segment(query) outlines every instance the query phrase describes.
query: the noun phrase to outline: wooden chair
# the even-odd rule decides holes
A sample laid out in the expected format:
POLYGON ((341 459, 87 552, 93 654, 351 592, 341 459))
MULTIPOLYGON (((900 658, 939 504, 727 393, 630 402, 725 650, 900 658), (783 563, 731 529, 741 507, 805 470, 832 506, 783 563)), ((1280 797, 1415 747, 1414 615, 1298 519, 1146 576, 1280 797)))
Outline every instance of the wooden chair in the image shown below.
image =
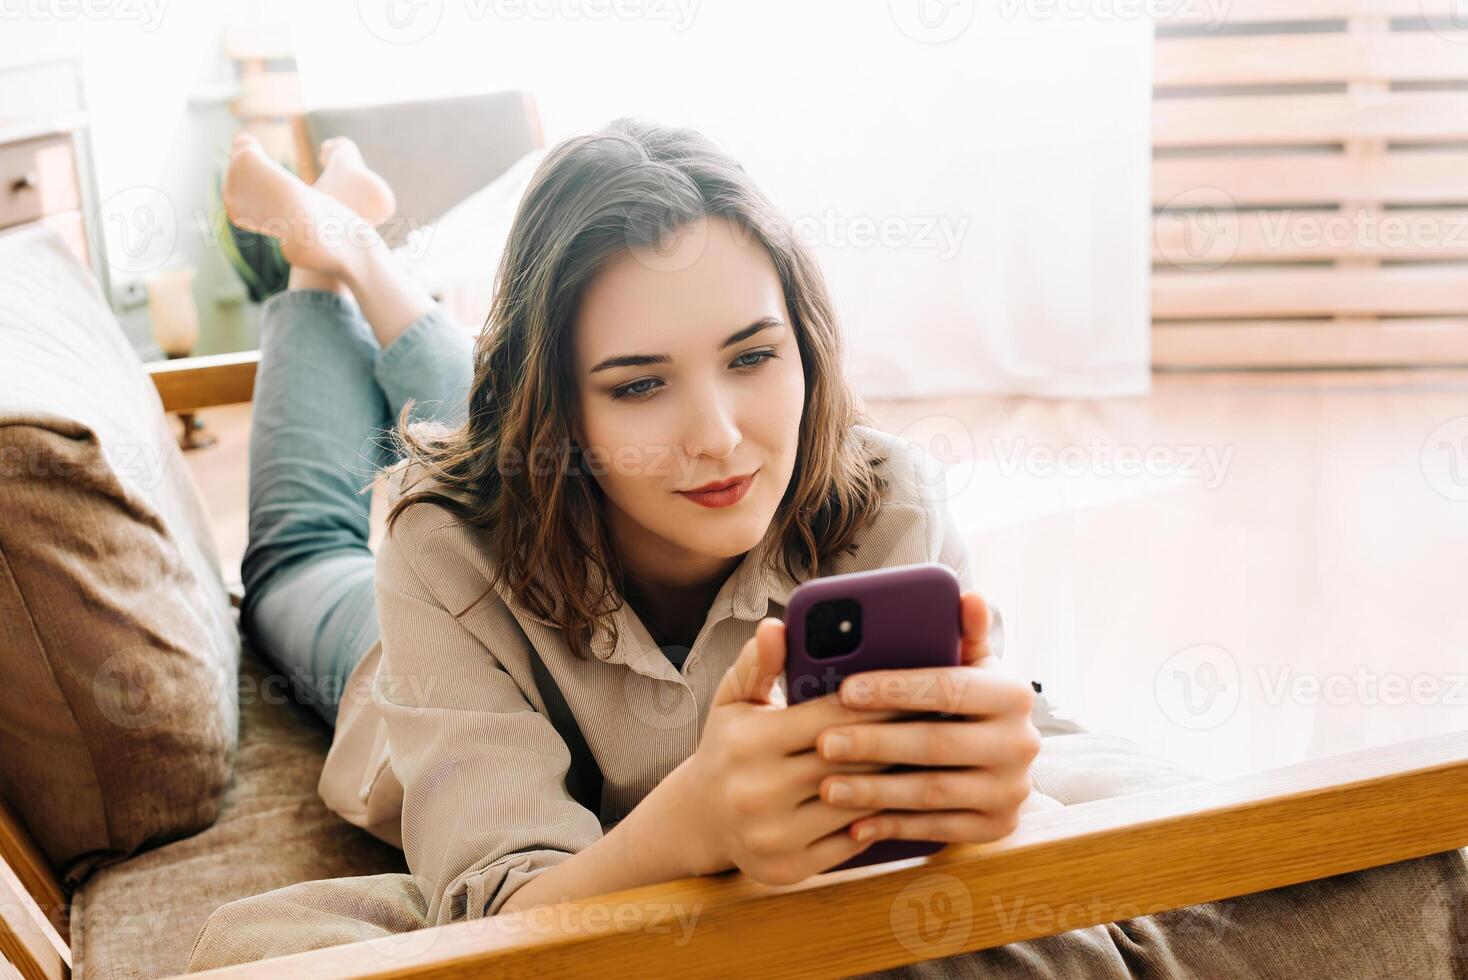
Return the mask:
MULTIPOLYGON (((1459 805, 1468 779, 1468 733, 1457 733, 1301 763, 1290 767, 1088 803, 1028 816, 1014 835, 987 845, 955 845, 930 858, 818 876, 794 886, 763 886, 735 873, 675 881, 572 902, 551 918, 531 911, 423 930, 386 949, 380 940, 345 945, 203 974, 234 978, 323 977, 604 976, 609 966, 632 975, 678 976, 728 973, 733 963, 795 977, 841 976, 876 970, 1241 895, 1468 846, 1468 809, 1459 805), (697 928, 676 948, 667 917, 670 908, 697 915, 697 928), (1045 914, 1013 914, 1017 904, 1045 914)), ((65 898, 54 875, 19 823, 0 811, 0 951, 22 978, 53 980, 69 975, 69 949, 55 922, 65 923, 65 898)), ((254 353, 178 360, 148 366, 167 411, 179 412, 250 399, 258 357, 254 353)))

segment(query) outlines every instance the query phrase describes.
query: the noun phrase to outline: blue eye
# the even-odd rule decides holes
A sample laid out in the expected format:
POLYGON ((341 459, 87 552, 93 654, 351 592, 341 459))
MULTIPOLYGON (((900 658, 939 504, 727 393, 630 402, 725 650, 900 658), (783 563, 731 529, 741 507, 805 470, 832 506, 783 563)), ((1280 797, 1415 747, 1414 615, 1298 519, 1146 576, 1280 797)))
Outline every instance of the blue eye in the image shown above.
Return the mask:
POLYGON ((611 393, 613 399, 636 398, 643 397, 653 389, 645 389, 637 390, 638 386, 651 383, 656 379, 642 379, 636 382, 614 389, 611 393))
MULTIPOLYGON (((654 378, 645 378, 614 389, 610 393, 613 400, 640 400, 650 396, 660 382, 654 378), (653 385, 654 387, 640 387, 645 385, 653 385)), ((749 351, 731 361, 731 366, 747 371, 757 368, 766 361, 780 357, 772 350, 749 351), (756 360, 745 360, 753 357, 756 360)))
POLYGON ((735 359, 734 364, 741 367, 755 367, 762 363, 766 360, 778 357, 779 356, 770 350, 748 352, 735 359), (758 357, 759 360, 742 364, 740 362, 749 357, 758 357))

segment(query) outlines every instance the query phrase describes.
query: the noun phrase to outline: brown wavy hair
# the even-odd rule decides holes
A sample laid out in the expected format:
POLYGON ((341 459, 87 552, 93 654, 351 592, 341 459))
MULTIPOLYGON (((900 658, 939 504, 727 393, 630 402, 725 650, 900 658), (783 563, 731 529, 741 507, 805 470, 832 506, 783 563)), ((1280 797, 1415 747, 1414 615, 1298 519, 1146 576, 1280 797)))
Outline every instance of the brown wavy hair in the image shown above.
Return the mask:
POLYGON ((496 276, 493 304, 474 351, 475 367, 465 423, 456 428, 410 421, 411 405, 405 408, 394 432, 398 449, 428 484, 414 480, 388 514, 389 529, 408 506, 425 502, 439 504, 486 537, 496 560, 494 587, 506 585, 525 608, 562 629, 576 655, 585 656, 597 621, 615 634, 613 615, 623 601, 623 568, 609 543, 603 516, 603 494, 572 435, 578 404, 572 368, 572 326, 583 289, 607 259, 632 247, 658 247, 669 234, 703 217, 723 217, 760 242, 774 261, 802 359, 806 391, 793 474, 774 520, 781 545, 771 555, 797 581, 816 574, 826 557, 855 548, 854 537, 878 512, 885 484, 851 426, 872 423, 852 394, 843 372, 843 341, 822 274, 813 258, 738 162, 701 133, 624 118, 556 145, 537 168, 517 211, 496 276))

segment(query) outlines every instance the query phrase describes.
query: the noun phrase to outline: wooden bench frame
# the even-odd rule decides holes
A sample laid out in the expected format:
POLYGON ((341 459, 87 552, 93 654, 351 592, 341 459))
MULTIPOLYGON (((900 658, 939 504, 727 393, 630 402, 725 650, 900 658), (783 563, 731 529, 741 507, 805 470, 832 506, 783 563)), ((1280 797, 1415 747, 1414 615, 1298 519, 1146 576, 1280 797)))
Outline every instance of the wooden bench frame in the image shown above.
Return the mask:
MULTIPOLYGON (((1184 787, 1107 799, 1027 816, 1013 835, 986 845, 953 845, 934 857, 819 876, 793 886, 764 886, 735 873, 668 882, 574 902, 271 959, 199 975, 223 978, 335 977, 604 976, 608 968, 654 977, 761 972, 803 977, 842 976, 976 950, 1312 880, 1468 846, 1468 808, 1459 805, 1468 777, 1468 732, 1432 737, 1184 787)), ((70 952, 55 923, 66 923, 64 891, 19 823, 0 810, 0 952, 23 978, 56 980, 69 974, 70 952)), ((258 356, 241 354, 149 365, 166 412, 189 411, 249 399, 258 356)))

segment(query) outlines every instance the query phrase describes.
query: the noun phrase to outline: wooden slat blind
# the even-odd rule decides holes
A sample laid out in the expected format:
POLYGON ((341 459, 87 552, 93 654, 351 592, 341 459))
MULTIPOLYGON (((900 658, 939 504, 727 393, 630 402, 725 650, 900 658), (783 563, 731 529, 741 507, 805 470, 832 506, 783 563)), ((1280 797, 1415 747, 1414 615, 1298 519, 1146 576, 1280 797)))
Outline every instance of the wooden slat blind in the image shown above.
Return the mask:
POLYGON ((1159 368, 1265 368, 1468 364, 1468 19, 1452 0, 1232 0, 1219 8, 1200 2, 1174 5, 1158 22, 1154 99, 1153 364, 1159 368))
POLYGON ((1457 0, 1212 0, 1186 0, 1176 3, 1159 5, 1158 22, 1160 26, 1192 25, 1212 29, 1234 24, 1321 21, 1337 19, 1382 17, 1387 18, 1423 18, 1450 19, 1463 13, 1457 0), (1220 10, 1223 14, 1223 26, 1216 19, 1220 10))

